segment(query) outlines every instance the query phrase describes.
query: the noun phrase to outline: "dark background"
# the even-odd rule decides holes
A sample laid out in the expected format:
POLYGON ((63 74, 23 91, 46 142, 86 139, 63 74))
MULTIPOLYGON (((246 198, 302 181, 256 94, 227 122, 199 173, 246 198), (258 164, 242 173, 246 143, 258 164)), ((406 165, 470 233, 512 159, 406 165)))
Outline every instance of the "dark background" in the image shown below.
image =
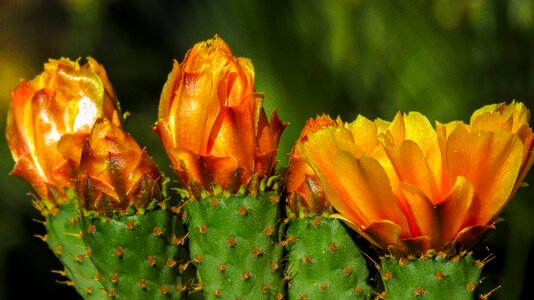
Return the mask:
MULTIPOLYGON (((0 131, 4 132, 10 92, 21 78, 30 79, 42 71, 42 65, 48 58, 92 56, 104 65, 121 102, 122 110, 132 112, 125 127, 154 156, 160 167, 169 173, 169 163, 151 127, 156 119, 159 94, 172 65, 172 59, 182 60, 186 52, 194 43, 210 38, 217 33, 229 44, 236 55, 251 58, 256 70, 256 89, 265 93, 265 106, 267 111, 277 108, 282 119, 291 123, 282 137, 278 158, 284 166, 287 162, 287 155, 306 119, 324 112, 350 121, 360 113, 369 118, 392 119, 396 111, 420 111, 431 119, 446 122, 457 119, 467 121, 472 112, 483 105, 517 99, 534 109, 534 2, 526 0, 464 1, 435 0, 429 1, 246 1, 192 0, 188 1, 94 0, 1 0, 0 8, 0 131)), ((56 284, 60 276, 50 272, 61 267, 47 246, 32 235, 43 233, 43 226, 31 220, 40 218, 26 193, 31 190, 22 180, 7 175, 13 165, 5 140, 0 138, 0 299, 78 299, 73 288, 56 284)), ((525 274, 534 269, 532 241, 534 237, 534 187, 521 189, 502 216, 507 221, 499 223, 488 244, 489 250, 497 257, 486 266, 480 293, 502 285, 493 296, 500 299, 521 299, 530 294, 525 274)), ((526 181, 534 182, 532 173, 526 181)))

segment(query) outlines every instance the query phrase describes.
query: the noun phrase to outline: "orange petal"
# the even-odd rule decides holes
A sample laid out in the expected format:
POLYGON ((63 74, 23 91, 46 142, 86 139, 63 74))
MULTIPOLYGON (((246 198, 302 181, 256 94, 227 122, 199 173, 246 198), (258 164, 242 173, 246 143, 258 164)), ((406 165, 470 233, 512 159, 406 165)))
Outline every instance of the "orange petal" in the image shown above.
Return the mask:
POLYGON ((432 246, 432 239, 435 237, 425 236, 419 236, 419 237, 403 239, 400 240, 401 248, 403 251, 409 253, 413 255, 422 255, 432 248, 436 249, 432 246))
POLYGON ((172 163, 172 166, 178 177, 180 181, 183 186, 192 186, 200 188, 206 188, 205 185, 206 179, 204 176, 203 167, 200 158, 192 152, 186 149, 175 148, 169 151, 169 157, 172 163))
MULTIPOLYGON (((363 229, 359 228, 356 230, 359 232, 369 241, 373 244, 385 250, 390 246, 399 246, 399 239, 403 231, 399 225, 393 222, 386 220, 377 221, 370 224, 363 229)), ((346 223, 354 229, 356 229, 348 223, 346 223)))
POLYGON ((450 185, 445 166, 444 167, 443 158, 440 145, 436 142, 429 150, 425 159, 426 164, 428 172, 429 180, 432 193, 431 200, 436 205, 445 198, 450 189, 450 185))
POLYGON ((233 157, 223 157, 207 156, 201 158, 203 169, 202 171, 207 178, 208 182, 219 184, 223 189, 227 189, 233 192, 236 192, 242 184, 240 176, 244 178, 250 178, 252 174, 249 173, 252 171, 241 169, 239 173, 237 168, 242 168, 233 157))
POLYGON ((440 203, 437 207, 442 234, 440 244, 444 245, 454 240, 459 232, 463 227, 466 220, 473 219, 474 216, 468 216, 469 211, 474 212, 476 208, 470 209, 473 203, 474 193, 473 185, 464 177, 458 176, 454 185, 454 186, 444 201, 440 203))
POLYGON ((406 140, 399 145, 392 147, 385 146, 386 152, 395 170, 400 182, 405 182, 415 186, 420 190, 428 197, 432 197, 432 191, 427 168, 423 152, 415 142, 410 140, 406 140))
POLYGON ((334 163, 333 158, 343 147, 348 149, 352 147, 354 152, 359 151, 353 141, 353 137, 351 132, 344 128, 340 128, 328 127, 308 135, 308 140, 304 143, 296 143, 297 150, 301 152, 302 156, 314 171, 325 191, 325 194, 332 204, 337 203, 336 209, 344 214, 345 217, 359 224, 363 224, 363 219, 350 208, 348 204, 351 200, 347 192, 341 184, 338 175, 333 169, 334 163))
POLYGON ((469 133, 464 127, 460 126, 455 129, 449 137, 447 144, 447 161, 449 177, 453 180, 458 176, 463 176, 473 184, 476 202, 473 206, 472 219, 468 220, 466 225, 486 224, 492 221, 507 203, 512 192, 520 169, 523 151, 523 146, 518 137, 508 132, 501 130, 490 132, 469 133))
POLYGON ((404 213, 408 220, 411 232, 411 236, 415 238, 416 237, 425 236, 432 237, 432 243, 434 246, 437 239, 438 241, 441 234, 439 225, 436 216, 433 204, 423 192, 413 185, 402 183, 399 186, 402 194, 408 206, 409 211, 404 213))
POLYGON ((217 157, 230 157, 237 162, 239 166, 252 173, 254 169, 255 153, 255 144, 254 129, 249 116, 243 116, 232 108, 222 108, 210 135, 210 139, 211 143, 208 147, 206 156, 211 155, 217 157), (242 122, 242 118, 250 120, 248 122, 242 122))
MULTIPOLYGON (((376 221, 388 220, 397 224, 403 229, 403 233, 408 233, 408 224, 404 216, 398 206, 392 191, 388 177, 381 165, 375 159, 364 156, 357 160, 351 153, 344 151, 340 151, 335 155, 333 163, 334 171, 336 176, 344 190, 348 192, 349 199, 344 199, 346 205, 362 219, 364 223, 359 225, 365 226, 376 221)), ((332 205, 337 209, 337 203, 331 201, 332 205)))
POLYGON ((216 89, 210 72, 205 72, 201 73, 185 73, 182 85, 176 92, 172 105, 170 109, 169 122, 175 137, 174 141, 178 147, 188 149, 200 155, 207 155, 212 128, 219 113, 220 109, 220 105, 216 96, 216 89))
POLYGON ((492 223, 491 225, 476 225, 464 228, 458 234, 455 239, 461 243, 464 248, 469 249, 475 246, 477 242, 481 240, 488 231, 495 228, 492 223))
POLYGON ((168 76, 167 80, 164 85, 160 98, 159 106, 158 111, 158 120, 167 119, 172 112, 170 109, 176 93, 182 80, 183 75, 181 71, 179 63, 175 60, 173 60, 173 67, 171 71, 168 76))

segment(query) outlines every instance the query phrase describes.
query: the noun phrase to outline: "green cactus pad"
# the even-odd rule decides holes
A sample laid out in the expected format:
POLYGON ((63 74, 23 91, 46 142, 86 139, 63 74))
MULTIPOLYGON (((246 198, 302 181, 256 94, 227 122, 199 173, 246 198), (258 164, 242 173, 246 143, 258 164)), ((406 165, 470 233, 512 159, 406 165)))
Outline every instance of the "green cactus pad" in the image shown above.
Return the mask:
POLYGON ((78 293, 86 299, 105 299, 104 287, 98 280, 98 273, 97 269, 89 257, 91 253, 90 249, 86 246, 82 238, 81 229, 78 215, 76 213, 77 209, 74 201, 62 205, 57 214, 50 214, 46 216, 47 242, 50 248, 60 260, 64 266, 64 273, 58 270, 58 273, 64 274, 69 280, 64 282, 75 287, 78 293))
POLYGON ((338 219, 318 217, 292 219, 288 225, 286 243, 288 258, 287 273, 290 279, 288 291, 289 299, 370 299, 371 288, 366 282, 369 272, 360 250, 343 224, 338 219))
POLYGON ((186 223, 189 229, 190 239, 190 252, 192 260, 197 267, 197 277, 203 289, 204 296, 208 299, 283 299, 285 283, 282 276, 281 264, 283 247, 279 245, 280 231, 280 223, 279 196, 276 191, 260 192, 257 196, 245 195, 227 195, 221 194, 186 203, 184 208, 186 213, 186 223))
POLYGON ((122 299, 181 299, 185 288, 181 274, 181 267, 186 265, 187 258, 184 247, 180 245, 184 234, 180 217, 168 210, 160 209, 146 210, 143 214, 126 215, 118 217, 105 218, 83 217, 81 222, 84 242, 93 250, 91 258, 100 272, 100 279, 104 286, 107 298, 122 299))
POLYGON ((470 254, 463 254, 450 258, 446 258, 442 256, 425 257, 421 259, 410 259, 404 258, 398 259, 390 257, 381 258, 381 268, 380 272, 385 288, 385 299, 449 299, 454 300, 469 299, 473 299, 475 289, 479 282, 481 274, 483 263, 474 259, 470 254))

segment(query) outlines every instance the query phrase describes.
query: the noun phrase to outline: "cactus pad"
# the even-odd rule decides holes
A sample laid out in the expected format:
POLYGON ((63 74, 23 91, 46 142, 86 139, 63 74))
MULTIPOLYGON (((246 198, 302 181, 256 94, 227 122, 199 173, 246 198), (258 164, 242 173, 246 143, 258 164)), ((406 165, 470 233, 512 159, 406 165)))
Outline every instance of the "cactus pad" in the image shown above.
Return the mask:
POLYGON ((207 299, 283 299, 285 282, 282 277, 281 261, 283 248, 279 244, 280 223, 279 196, 276 191, 262 192, 255 196, 242 194, 238 195, 227 195, 221 194, 194 201, 190 201, 185 204, 186 220, 189 229, 190 239, 190 255, 197 268, 197 277, 207 299))
POLYGON ((82 219, 83 238, 87 245, 91 248, 93 253, 91 257, 100 273, 100 279, 104 286, 107 296, 117 299, 181 299, 185 287, 181 275, 183 267, 187 265, 185 250, 181 245, 184 234, 179 216, 166 209, 152 209, 142 213, 120 216, 95 218, 88 215, 82 219))
POLYGON ((437 255, 432 257, 424 257, 420 259, 412 259, 404 258, 398 259, 390 257, 385 257, 381 259, 381 271, 380 271, 385 288, 385 299, 452 299, 456 300, 465 299, 473 299, 475 289, 479 282, 482 269, 483 263, 474 259, 470 254, 462 254, 449 258, 437 255))
POLYGON ((85 244, 82 238, 79 216, 76 213, 77 209, 74 200, 63 205, 56 214, 47 214, 45 224, 47 231, 47 242, 50 248, 62 263, 65 268, 63 272, 58 272, 64 275, 69 279, 66 283, 74 286, 78 293, 86 299, 105 299, 104 288, 98 279, 98 271, 90 257, 92 251, 85 244))
POLYGON ((288 252, 288 261, 287 272, 290 279, 288 291, 289 299, 370 299, 371 288, 366 281, 369 274, 366 264, 360 250, 350 236, 349 232, 339 220, 331 218, 314 217, 312 218, 295 218, 290 221, 287 232, 286 245, 288 252))

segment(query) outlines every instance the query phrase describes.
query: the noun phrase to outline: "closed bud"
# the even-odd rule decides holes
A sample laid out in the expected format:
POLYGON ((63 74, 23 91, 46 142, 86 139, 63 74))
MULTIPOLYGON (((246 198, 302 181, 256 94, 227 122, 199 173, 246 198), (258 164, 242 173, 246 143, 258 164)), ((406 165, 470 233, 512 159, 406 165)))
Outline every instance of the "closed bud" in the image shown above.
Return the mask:
POLYGON ((254 90, 254 69, 249 59, 234 57, 229 46, 217 36, 210 40, 196 44, 187 54, 182 64, 175 63, 162 92, 159 108, 159 119, 155 128, 162 141, 180 182, 196 194, 201 190, 210 190, 214 184, 231 191, 236 191, 243 185, 247 185, 253 177, 260 179, 270 176, 274 168, 279 138, 285 126, 274 111, 269 122, 262 106, 263 95, 254 90))
POLYGON ((11 94, 11 105, 7 121, 6 136, 11 152, 16 164, 11 174, 22 177, 33 187, 38 197, 53 206, 68 201, 64 188, 74 188, 74 181, 84 141, 97 117, 106 117, 119 126, 121 122, 117 100, 103 67, 92 58, 84 65, 63 58, 58 60, 49 60, 44 67, 44 72, 30 81, 22 81, 11 94))
POLYGON ((133 138, 119 127, 105 118, 100 118, 96 122, 83 148, 78 178, 78 184, 81 200, 81 206, 89 210, 93 210, 108 215, 114 212, 124 213, 131 204, 137 208, 146 207, 152 200, 161 201, 161 180, 160 173, 152 160, 133 138))

